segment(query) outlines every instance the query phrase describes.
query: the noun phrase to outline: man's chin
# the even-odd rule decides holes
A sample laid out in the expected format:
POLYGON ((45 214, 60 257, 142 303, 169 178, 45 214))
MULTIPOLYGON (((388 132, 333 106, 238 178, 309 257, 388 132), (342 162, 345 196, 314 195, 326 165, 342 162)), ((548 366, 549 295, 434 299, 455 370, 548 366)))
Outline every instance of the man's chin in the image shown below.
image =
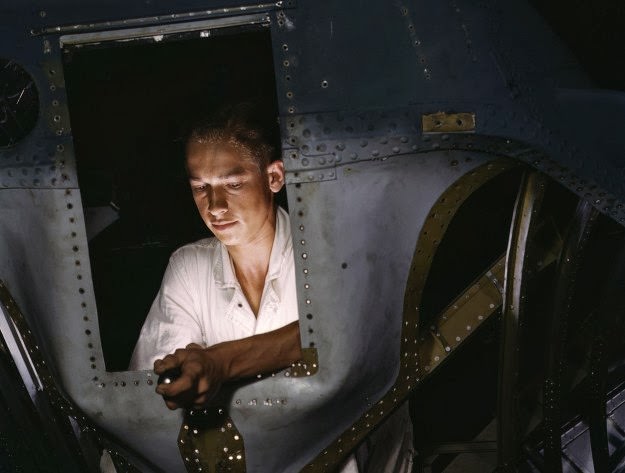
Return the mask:
POLYGON ((233 246, 239 244, 239 239, 238 235, 232 234, 228 232, 222 232, 218 230, 217 231, 213 231, 214 236, 222 243, 227 246, 233 246))

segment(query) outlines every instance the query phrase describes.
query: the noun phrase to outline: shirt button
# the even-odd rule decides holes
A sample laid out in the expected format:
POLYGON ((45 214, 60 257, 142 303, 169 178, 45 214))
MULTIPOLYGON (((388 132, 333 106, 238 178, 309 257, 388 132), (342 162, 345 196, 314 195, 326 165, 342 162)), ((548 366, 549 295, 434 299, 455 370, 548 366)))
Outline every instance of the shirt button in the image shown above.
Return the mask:
POLYGON ((240 309, 242 307, 242 303, 238 302, 240 303, 237 304, 240 309))

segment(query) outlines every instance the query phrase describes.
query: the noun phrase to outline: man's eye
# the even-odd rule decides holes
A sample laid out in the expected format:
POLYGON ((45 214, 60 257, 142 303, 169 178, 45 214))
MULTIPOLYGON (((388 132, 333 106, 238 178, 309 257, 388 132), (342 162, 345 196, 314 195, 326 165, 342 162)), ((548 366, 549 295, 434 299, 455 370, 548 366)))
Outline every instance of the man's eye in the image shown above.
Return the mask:
POLYGON ((228 187, 232 189, 239 189, 242 185, 242 183, 238 182, 240 183, 232 183, 228 184, 228 187))
POLYGON ((206 186, 192 186, 192 192, 195 193, 200 193, 206 190, 206 186))

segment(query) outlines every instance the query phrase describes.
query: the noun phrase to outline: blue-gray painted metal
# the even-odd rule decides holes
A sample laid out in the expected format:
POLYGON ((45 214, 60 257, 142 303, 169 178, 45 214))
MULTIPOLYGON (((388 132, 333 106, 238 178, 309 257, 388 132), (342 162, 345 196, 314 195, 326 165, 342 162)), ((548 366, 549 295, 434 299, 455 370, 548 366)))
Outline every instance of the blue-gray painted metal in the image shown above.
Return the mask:
MULTIPOLYGON (((560 44, 528 6, 514 1, 423 0, 408 3, 381 1, 283 2, 259 8, 270 16, 294 236, 303 344, 315 343, 319 351, 320 373, 310 378, 291 379, 278 374, 234 391, 231 415, 244 437, 249 471, 298 471, 392 385, 397 368, 403 295, 412 254, 425 216, 440 194, 458 178, 496 153, 527 160, 622 223, 625 187, 622 135, 612 131, 625 109, 622 93, 595 91, 560 44), (424 136, 420 128, 420 115, 439 111, 476 113, 477 126, 473 134, 424 136), (275 397, 288 399, 278 407, 248 401, 275 397)), ((125 26, 174 24, 192 19, 188 12, 206 17, 245 15, 252 2, 149 1, 138 3, 114 1, 50 1, 5 3, 0 9, 0 56, 17 61, 34 77, 41 105, 40 120, 30 136, 11 148, 0 150, 0 272, 25 312, 65 390, 93 421, 168 472, 183 469, 174 443, 180 416, 166 411, 153 391, 149 372, 108 373, 104 370, 89 264, 86 233, 76 175, 59 42, 61 33, 116 30, 125 26)))

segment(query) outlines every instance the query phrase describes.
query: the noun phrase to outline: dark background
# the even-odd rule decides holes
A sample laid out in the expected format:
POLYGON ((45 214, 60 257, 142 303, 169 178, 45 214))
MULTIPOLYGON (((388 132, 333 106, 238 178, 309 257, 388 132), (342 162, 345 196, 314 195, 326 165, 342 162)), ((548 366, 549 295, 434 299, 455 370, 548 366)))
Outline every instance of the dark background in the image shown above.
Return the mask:
POLYGON ((625 2, 618 0, 599 0, 595 1, 575 0, 530 0, 529 2, 545 19, 554 31, 572 51, 582 67, 596 84, 598 88, 625 90, 625 2))

